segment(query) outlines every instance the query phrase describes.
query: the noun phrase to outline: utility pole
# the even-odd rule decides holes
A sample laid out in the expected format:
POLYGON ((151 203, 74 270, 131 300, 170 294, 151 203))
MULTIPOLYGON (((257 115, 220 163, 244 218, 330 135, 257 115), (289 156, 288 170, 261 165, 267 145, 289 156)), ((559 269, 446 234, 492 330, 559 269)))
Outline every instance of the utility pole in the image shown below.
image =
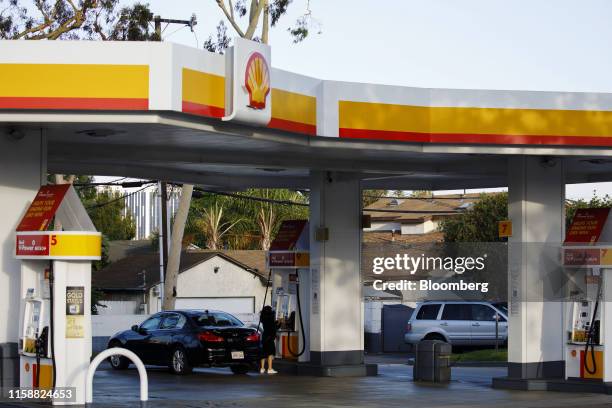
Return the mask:
POLYGON ((174 24, 179 24, 184 25, 190 27, 190 29, 193 33, 193 28, 197 23, 197 19, 195 14, 193 14, 189 20, 166 19, 158 15, 153 18, 155 28, 155 32, 157 41, 162 41, 162 30, 161 23, 174 24))
POLYGON ((165 183, 158 182, 158 192, 157 196, 158 202, 158 223, 157 221, 158 229, 159 261, 160 283, 160 287, 159 291, 160 295, 160 310, 163 303, 164 295, 165 271, 166 259, 165 248, 167 248, 167 244, 166 237, 167 239, 166 231, 164 227, 167 223, 167 213, 163 210, 166 207, 164 199, 166 195, 161 192, 166 189, 165 183))
MULTIPOLYGON (((167 189, 167 183, 159 181, 158 184, 159 195, 158 193, 159 203, 159 232, 160 284, 160 310, 163 305, 164 297, 165 274, 167 268, 169 247, 168 249, 168 215, 167 204, 168 200, 167 189)), ((196 15, 192 14, 191 18, 187 20, 165 19, 158 15, 153 18, 155 30, 155 37, 157 41, 162 41, 162 23, 171 24, 180 24, 190 27, 191 32, 197 23, 196 15)))
POLYGON ((163 239, 161 240, 162 244, 161 250, 163 251, 163 261, 164 275, 167 267, 168 249, 168 210, 167 205, 168 201, 167 186, 167 182, 160 182, 161 189, 160 193, 161 199, 161 212, 162 216, 161 221, 161 229, 163 232, 163 239))

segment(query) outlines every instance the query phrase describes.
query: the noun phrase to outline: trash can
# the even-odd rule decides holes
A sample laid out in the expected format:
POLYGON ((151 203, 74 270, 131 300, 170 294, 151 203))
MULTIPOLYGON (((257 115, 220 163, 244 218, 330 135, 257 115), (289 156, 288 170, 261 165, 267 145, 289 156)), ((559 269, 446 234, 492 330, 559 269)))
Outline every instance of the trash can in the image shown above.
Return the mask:
POLYGON ((413 377, 414 381, 422 381, 440 383, 449 382, 451 377, 450 358, 452 348, 450 344, 439 340, 425 340, 420 342, 416 346, 415 357, 415 361, 413 369, 413 377))

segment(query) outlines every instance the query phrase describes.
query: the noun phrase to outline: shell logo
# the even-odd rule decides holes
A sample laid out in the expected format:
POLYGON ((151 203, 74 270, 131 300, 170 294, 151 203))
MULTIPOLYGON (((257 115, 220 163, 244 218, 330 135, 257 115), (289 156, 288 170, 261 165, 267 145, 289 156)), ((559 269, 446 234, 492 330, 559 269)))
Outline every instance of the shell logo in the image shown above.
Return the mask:
POLYGON ((245 86, 249 94, 249 102, 248 107, 255 109, 265 109, 266 105, 266 98, 270 91, 270 78, 268 65, 263 55, 258 52, 254 52, 250 57, 246 65, 245 76, 245 86))

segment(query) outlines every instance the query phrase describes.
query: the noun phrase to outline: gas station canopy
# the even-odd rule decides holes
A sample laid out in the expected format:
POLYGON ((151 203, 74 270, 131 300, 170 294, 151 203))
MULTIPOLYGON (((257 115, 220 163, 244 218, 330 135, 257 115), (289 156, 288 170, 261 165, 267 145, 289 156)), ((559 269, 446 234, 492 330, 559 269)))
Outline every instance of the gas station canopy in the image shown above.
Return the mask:
POLYGON ((544 162, 563 158, 567 183, 608 181, 612 167, 612 121, 612 94, 582 93, 432 89, 327 81, 275 69, 269 69, 269 119, 263 127, 256 127, 244 120, 221 120, 232 111, 231 91, 233 74, 225 56, 170 43, 46 41, 0 41, 0 129, 18 139, 26 134, 43 132, 48 142, 48 172, 115 175, 190 182, 221 189, 241 189, 249 187, 276 187, 307 188, 310 169, 359 173, 364 188, 434 189, 507 186, 507 156, 512 155, 539 155, 544 162))

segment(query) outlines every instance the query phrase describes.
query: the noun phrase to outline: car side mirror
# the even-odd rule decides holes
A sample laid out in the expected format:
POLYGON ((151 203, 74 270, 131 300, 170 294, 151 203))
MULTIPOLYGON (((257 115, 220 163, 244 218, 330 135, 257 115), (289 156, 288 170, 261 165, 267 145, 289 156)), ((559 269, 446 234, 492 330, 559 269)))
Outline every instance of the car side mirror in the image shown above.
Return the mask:
POLYGON ((138 325, 133 325, 132 327, 131 325, 131 330, 137 332, 138 332, 138 325))

